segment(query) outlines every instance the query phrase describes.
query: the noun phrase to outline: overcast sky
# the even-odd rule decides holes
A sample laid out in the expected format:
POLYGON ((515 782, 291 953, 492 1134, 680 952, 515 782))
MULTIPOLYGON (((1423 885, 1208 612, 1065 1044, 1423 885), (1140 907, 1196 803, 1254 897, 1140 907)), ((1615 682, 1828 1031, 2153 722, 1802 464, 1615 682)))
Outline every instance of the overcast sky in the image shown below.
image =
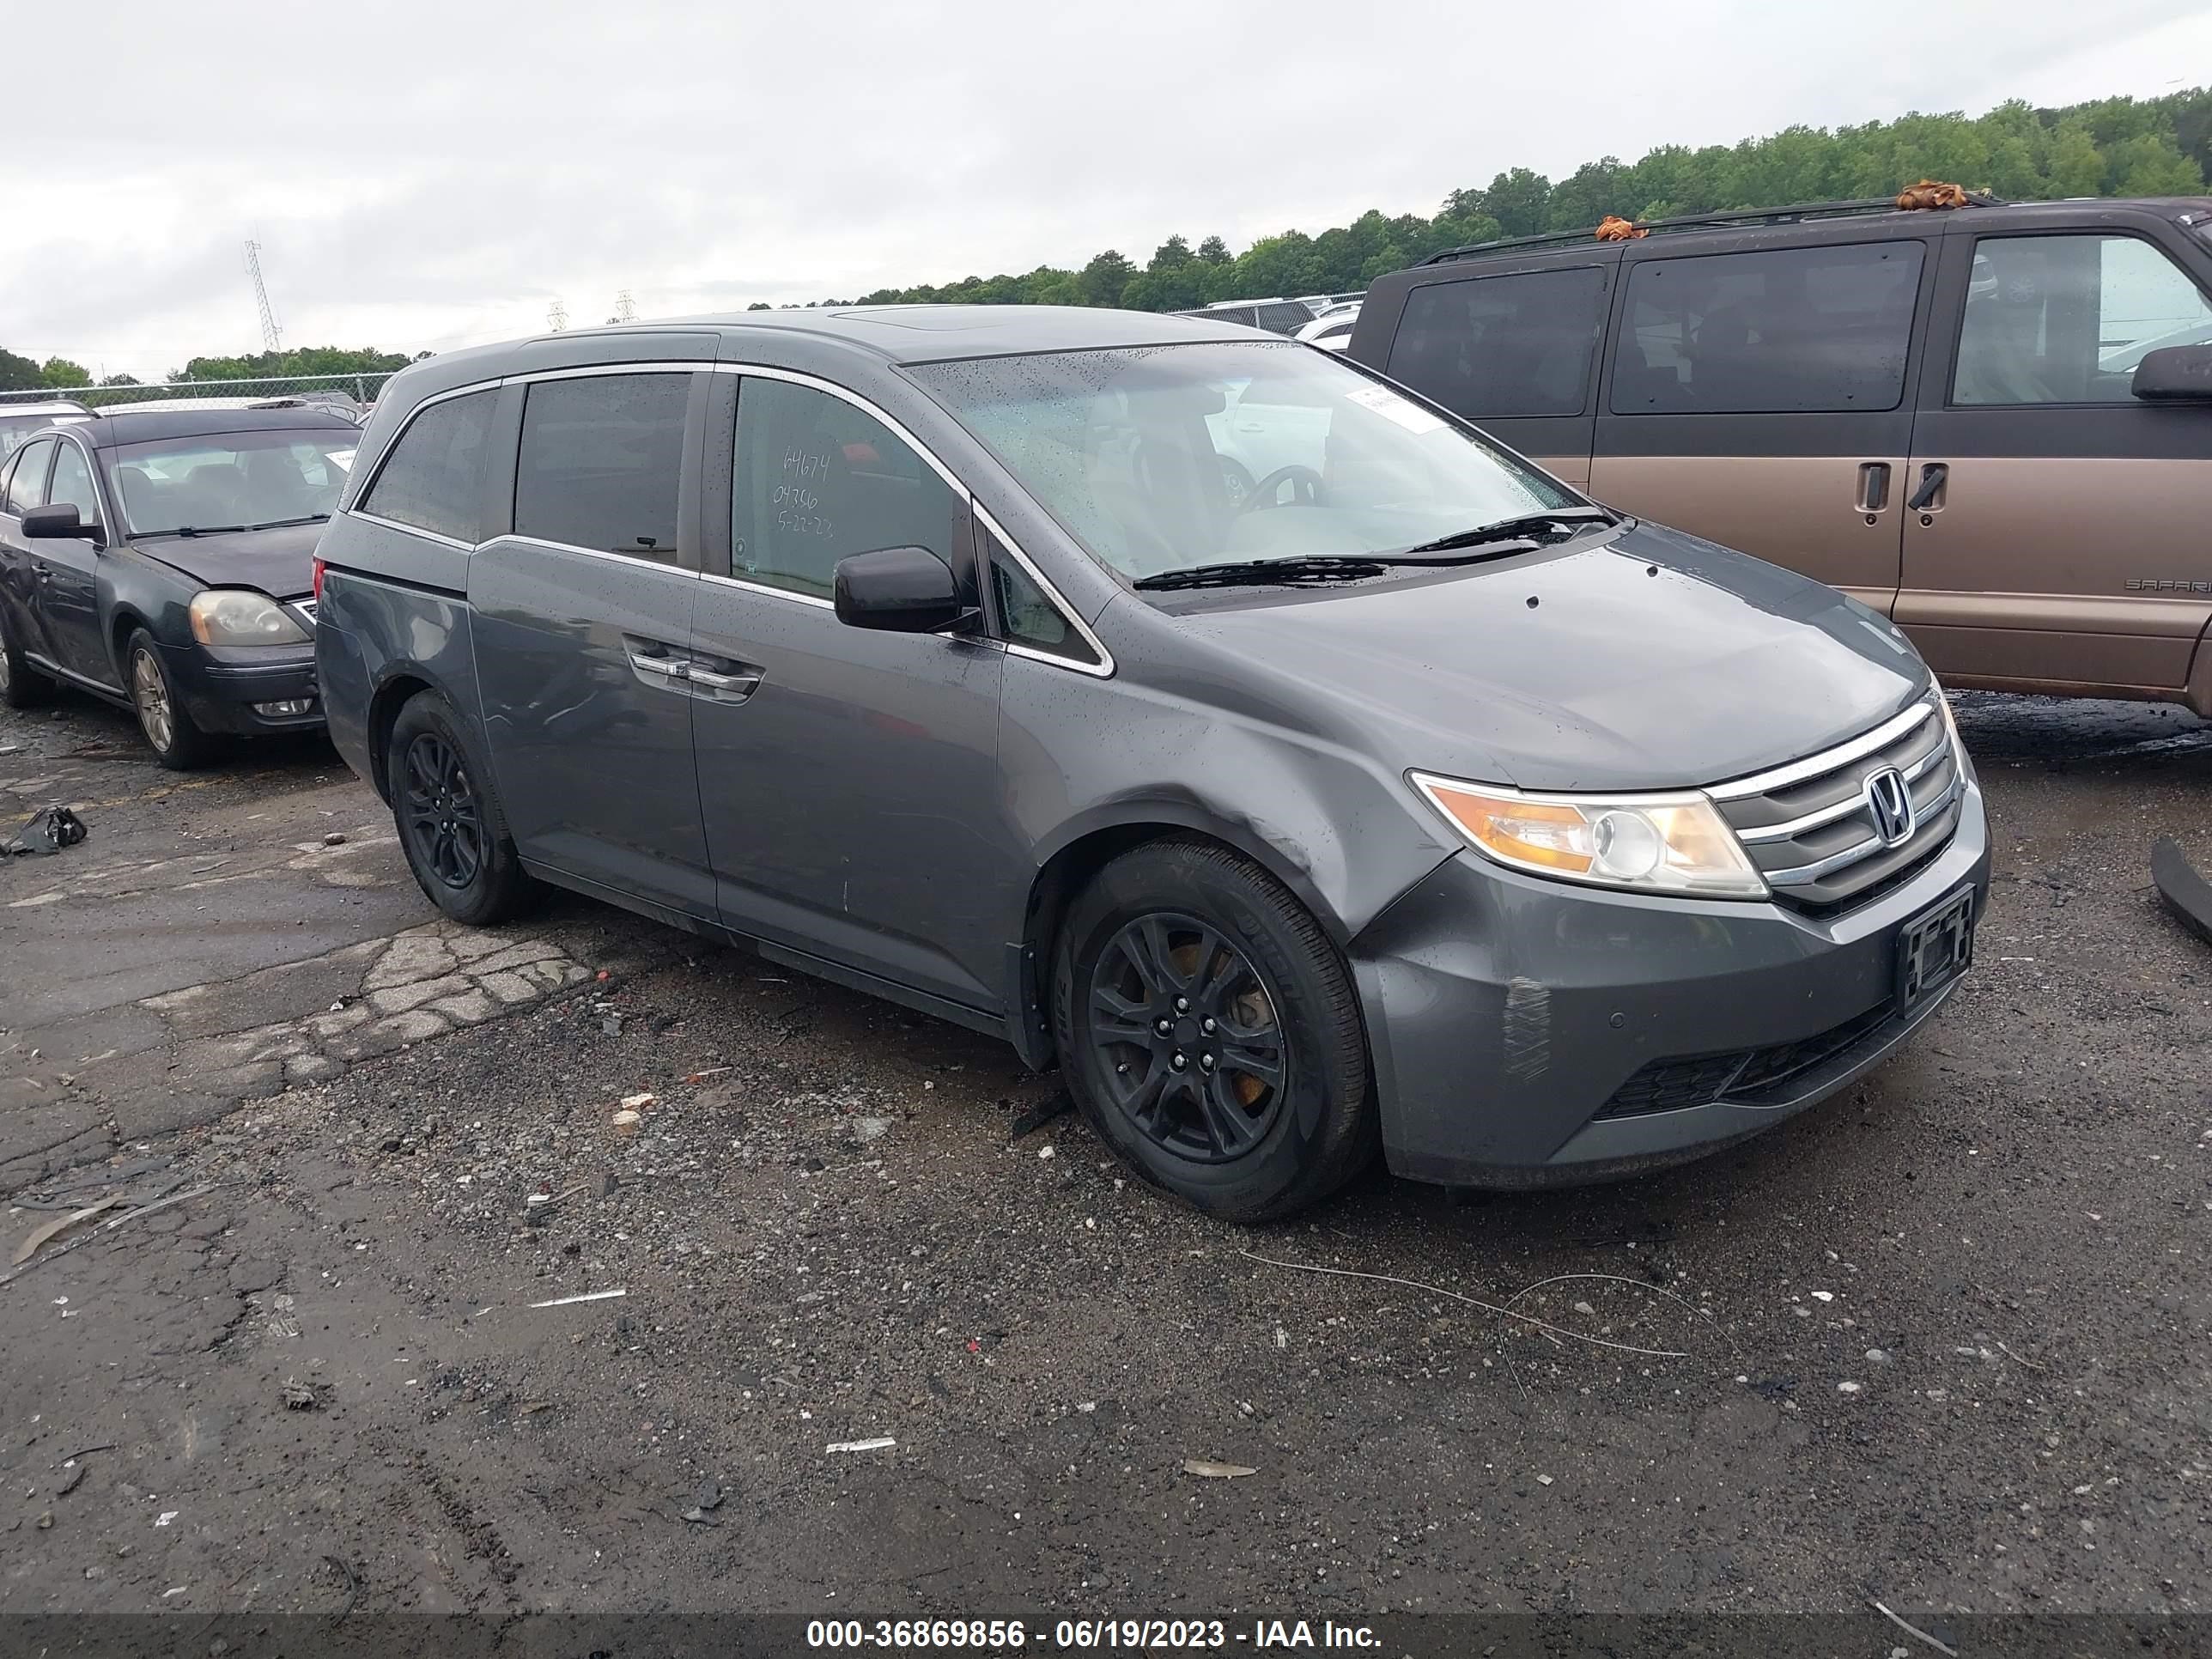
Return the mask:
POLYGON ((0 192, 0 347, 158 378, 193 356, 260 348, 241 244, 254 236, 286 343, 432 350, 541 331, 556 295, 576 323, 603 321, 627 287, 643 317, 857 294, 885 284, 1080 262, 1110 246, 1141 263, 1169 233, 1229 240, 1343 222, 1370 207, 1432 214, 1446 191, 1522 164, 1558 177, 1592 157, 1931 111, 2172 90, 2212 64, 2212 9, 2199 0, 1595 0, 1535 8, 1441 0, 1011 3, 663 4, 661 0, 381 0, 372 5, 123 0, 98 7, 4 0, 9 148, 0 192))

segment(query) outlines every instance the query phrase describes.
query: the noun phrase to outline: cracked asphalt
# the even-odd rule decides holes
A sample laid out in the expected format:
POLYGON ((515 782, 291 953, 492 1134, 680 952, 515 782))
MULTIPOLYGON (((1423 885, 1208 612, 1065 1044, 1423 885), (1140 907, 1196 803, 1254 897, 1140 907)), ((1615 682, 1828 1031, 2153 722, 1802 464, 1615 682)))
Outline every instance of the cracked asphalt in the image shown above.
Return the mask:
POLYGON ((179 780, 143 759, 126 717, 81 702, 0 719, 0 820, 68 799, 92 826, 81 847, 0 864, 0 1249, 106 1194, 172 1204, 88 1219, 0 1288, 0 1613, 699 1611, 1352 1614, 1382 1610, 1846 1611, 1877 1599, 1937 1634, 1971 1612, 2197 1613, 2212 1604, 2211 953, 2160 913, 2145 859, 2162 834, 2212 868, 2212 728, 2172 709, 1966 696, 1960 702, 1996 823, 1996 882, 1975 974, 1921 1042, 1844 1097, 1717 1159, 1613 1188, 1455 1200, 1376 1173, 1305 1222, 1263 1230, 1207 1223, 1127 1180, 1093 1140, 1002 1046, 580 900, 481 935, 433 921, 372 795, 319 742, 238 753, 219 771, 179 780), (1253 1471, 1206 1479, 1187 1459, 1253 1471))

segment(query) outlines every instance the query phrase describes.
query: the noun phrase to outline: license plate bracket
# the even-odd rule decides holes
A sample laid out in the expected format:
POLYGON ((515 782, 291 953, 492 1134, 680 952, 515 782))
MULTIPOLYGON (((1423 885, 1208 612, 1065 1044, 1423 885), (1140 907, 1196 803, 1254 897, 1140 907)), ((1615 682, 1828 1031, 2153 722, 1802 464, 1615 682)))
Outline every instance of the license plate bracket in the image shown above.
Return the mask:
POLYGON ((1970 884, 1948 897, 1929 911, 1905 924, 1899 934, 1896 978, 1896 1001, 1899 1012, 1910 1012, 1964 974, 1972 959, 1976 891, 1970 884))

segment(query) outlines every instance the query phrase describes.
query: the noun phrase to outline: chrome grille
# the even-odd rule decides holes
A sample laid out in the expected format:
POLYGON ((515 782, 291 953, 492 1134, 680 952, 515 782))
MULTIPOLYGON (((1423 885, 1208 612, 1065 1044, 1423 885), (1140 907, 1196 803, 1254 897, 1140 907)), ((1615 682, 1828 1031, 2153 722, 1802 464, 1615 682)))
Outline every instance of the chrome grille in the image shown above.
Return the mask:
POLYGON ((1819 756, 1707 790, 1780 902, 1817 913, 1864 901, 1901 879, 1948 843, 1957 824, 1966 783, 1960 757, 1949 739, 1946 721, 1931 696, 1871 731, 1819 756), (1912 808, 1911 829, 1901 836, 1885 834, 1869 780, 1893 767, 1901 776, 1912 808))
POLYGON ((318 601, 311 598, 292 601, 292 608, 313 625, 316 620, 318 601))

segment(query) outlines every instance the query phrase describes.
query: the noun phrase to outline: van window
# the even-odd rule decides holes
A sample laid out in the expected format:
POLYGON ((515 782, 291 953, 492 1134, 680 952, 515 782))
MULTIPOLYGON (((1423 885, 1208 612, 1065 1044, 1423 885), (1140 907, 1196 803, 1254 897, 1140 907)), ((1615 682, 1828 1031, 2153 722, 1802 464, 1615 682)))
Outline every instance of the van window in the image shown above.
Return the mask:
POLYGON ((964 507, 951 489, 909 446, 861 409, 822 391, 766 378, 746 377, 739 398, 732 491, 732 574, 748 580, 825 599, 833 592, 836 563, 854 554, 902 546, 922 546, 954 566, 955 529, 964 507))
POLYGON ((1981 240, 1977 245, 1965 305, 1952 395, 1955 405, 1990 405, 2129 401, 2132 373, 2148 351, 2170 346, 2212 343, 2212 303, 2162 252, 2147 241, 2127 236, 2057 235, 1981 240))
POLYGON ((1431 284, 1411 291, 1391 349, 1388 374, 1469 418, 1578 415, 1584 410, 1590 366, 1603 325, 1604 272, 1598 267, 1576 267, 1431 284))
POLYGON ((672 565, 678 561, 678 509, 686 412, 692 381, 689 372, 605 374, 537 381, 526 387, 518 451, 514 534, 672 565))
POLYGON ((4 509, 10 514, 17 517, 45 503, 45 478, 56 441, 49 439, 23 447, 9 478, 4 509))
POLYGON ((1680 413, 1854 412, 1893 410, 1900 403, 1924 246, 1917 240, 1641 260, 1631 269, 1626 319, 1615 350, 1609 405, 1615 414, 1680 413))
POLYGON ((989 564, 994 596, 1001 635, 1012 642, 1072 661, 1095 665, 1099 659, 1060 609, 989 531, 979 529, 980 538, 989 564))
POLYGON ((483 483, 495 393, 488 389, 431 404, 416 415, 382 465, 359 509, 375 516, 473 544, 480 539, 483 483))

